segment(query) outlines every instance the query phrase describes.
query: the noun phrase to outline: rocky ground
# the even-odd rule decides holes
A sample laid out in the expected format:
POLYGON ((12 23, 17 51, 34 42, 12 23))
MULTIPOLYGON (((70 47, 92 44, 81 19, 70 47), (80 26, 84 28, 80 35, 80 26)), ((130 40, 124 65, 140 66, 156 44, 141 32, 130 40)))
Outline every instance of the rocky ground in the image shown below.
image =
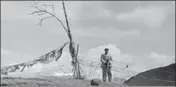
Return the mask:
MULTIPOLYGON (((5 77, 1 78, 1 87, 94 87, 92 86, 91 86, 90 81, 86 80, 74 80, 70 78, 66 77, 47 77, 43 78, 45 77, 39 78, 20 78, 14 77, 16 78, 12 77, 5 77)), ((124 85, 120 84, 118 84, 113 82, 111 83, 102 83, 98 86, 101 87, 124 87, 124 85)))

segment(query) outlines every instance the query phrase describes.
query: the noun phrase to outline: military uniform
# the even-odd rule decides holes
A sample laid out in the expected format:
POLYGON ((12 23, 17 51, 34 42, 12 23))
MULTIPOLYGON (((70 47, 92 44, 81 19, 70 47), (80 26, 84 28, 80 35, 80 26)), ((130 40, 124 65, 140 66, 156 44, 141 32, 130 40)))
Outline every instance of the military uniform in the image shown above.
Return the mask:
POLYGON ((110 55, 102 54, 101 57, 101 64, 102 62, 101 66, 102 70, 102 74, 103 82, 106 82, 107 75, 108 73, 108 79, 110 83, 112 79, 111 67, 112 69, 112 63, 111 65, 112 57, 110 55))

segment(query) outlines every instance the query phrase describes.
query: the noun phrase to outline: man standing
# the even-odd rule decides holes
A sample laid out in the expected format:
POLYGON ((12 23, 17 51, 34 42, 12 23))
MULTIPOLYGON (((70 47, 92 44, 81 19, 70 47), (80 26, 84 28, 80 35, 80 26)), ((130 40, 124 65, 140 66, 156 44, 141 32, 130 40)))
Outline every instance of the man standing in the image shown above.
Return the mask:
POLYGON ((108 75, 108 79, 110 83, 112 79, 112 75, 111 70, 112 66, 111 61, 112 61, 112 57, 108 54, 109 50, 108 48, 105 48, 105 53, 101 55, 101 59, 100 60, 102 64, 101 63, 102 70, 102 74, 103 82, 106 82, 107 73, 108 75))

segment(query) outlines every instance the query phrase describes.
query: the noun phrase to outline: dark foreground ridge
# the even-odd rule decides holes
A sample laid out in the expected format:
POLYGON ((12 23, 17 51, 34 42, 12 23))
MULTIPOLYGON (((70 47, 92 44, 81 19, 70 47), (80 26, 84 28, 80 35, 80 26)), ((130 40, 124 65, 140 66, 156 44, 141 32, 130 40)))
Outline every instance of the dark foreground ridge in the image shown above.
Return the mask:
POLYGON ((176 64, 175 63, 164 67, 162 67, 153 69, 140 73, 133 77, 132 77, 129 79, 125 81, 124 82, 125 85, 132 86, 175 86, 175 77, 176 79, 175 72, 175 68, 176 64))

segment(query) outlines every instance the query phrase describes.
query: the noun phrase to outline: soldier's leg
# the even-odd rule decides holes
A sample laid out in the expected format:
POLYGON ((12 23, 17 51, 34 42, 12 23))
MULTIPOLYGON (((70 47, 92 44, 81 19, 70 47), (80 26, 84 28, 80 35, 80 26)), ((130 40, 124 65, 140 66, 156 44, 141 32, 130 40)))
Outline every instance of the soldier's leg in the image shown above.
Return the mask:
POLYGON ((109 67, 108 74, 108 79, 110 83, 112 80, 112 76, 111 67, 109 67))
POLYGON ((104 67, 102 67, 102 74, 103 82, 106 82, 106 74, 107 76, 106 72, 106 68, 104 67))

